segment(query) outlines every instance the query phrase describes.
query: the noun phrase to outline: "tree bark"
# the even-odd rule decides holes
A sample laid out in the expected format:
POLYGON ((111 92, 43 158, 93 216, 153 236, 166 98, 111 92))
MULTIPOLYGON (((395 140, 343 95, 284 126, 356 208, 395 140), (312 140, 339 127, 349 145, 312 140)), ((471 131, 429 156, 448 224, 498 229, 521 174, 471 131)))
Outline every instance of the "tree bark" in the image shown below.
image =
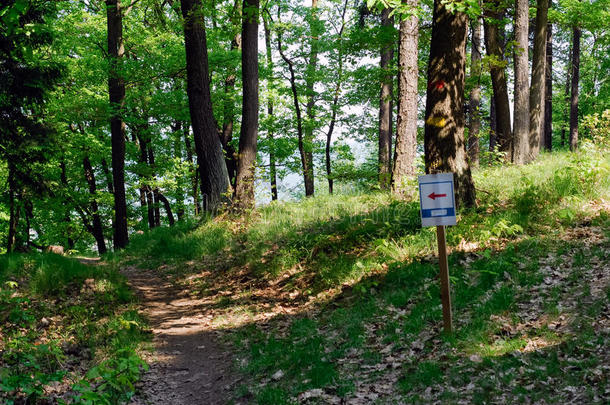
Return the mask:
POLYGON ((259 87, 258 56, 258 34, 259 0, 244 0, 243 9, 242 36, 243 40, 242 61, 243 100, 242 109, 242 119, 239 143, 239 155, 236 180, 235 198, 234 205, 239 210, 245 210, 253 208, 255 203, 254 198, 255 167, 256 163, 258 130, 259 87))
MULTIPOLYGON (((392 98, 393 76, 390 71, 390 66, 393 55, 393 51, 394 45, 392 40, 387 43, 383 44, 380 53, 380 68, 382 72, 382 77, 379 104, 379 126, 378 149, 378 178, 381 189, 389 189, 391 184, 391 154, 392 132, 392 98)), ((393 18, 389 16, 391 9, 386 7, 382 12, 381 17, 381 28, 385 35, 388 35, 387 31, 392 30, 394 25, 393 18)))
POLYGON ((529 94, 530 90, 529 85, 529 66, 528 57, 529 41, 528 37, 529 25, 529 0, 516 0, 515 5, 515 39, 516 43, 514 53, 514 69, 515 73, 514 88, 514 102, 513 106, 514 120, 514 139, 512 151, 512 162, 516 164, 523 164, 527 163, 529 154, 529 94))
POLYGON ((331 154, 332 136, 334 131, 338 109, 338 104, 343 78, 343 34, 346 24, 345 17, 347 8, 348 0, 344 1, 341 19, 341 27, 338 33, 338 60, 337 79, 331 109, 331 120, 326 135, 325 158, 326 172, 329 189, 329 194, 333 194, 334 182, 332 176, 331 154))
POLYGON ((199 216, 201 208, 199 203, 198 188, 198 175, 199 171, 196 162, 193 161, 193 150, 192 145, 190 140, 189 125, 185 125, 184 130, 184 135, 185 145, 187 157, 187 161, 190 162, 192 168, 190 171, 192 194, 193 201, 194 207, 194 212, 195 216, 199 216))
MULTIPOLYGON (((413 14, 400 22, 399 33, 398 80, 398 89, 399 95, 396 131, 396 141, 394 155, 394 161, 392 173, 392 192, 402 196, 406 191, 405 180, 415 175, 415 165, 417 141, 417 114, 418 92, 417 86, 418 80, 418 54, 419 20, 417 14, 413 14)), ((418 4, 418 0, 407 0, 404 2, 414 10, 418 4)))
MULTIPOLYGON (((71 236, 72 230, 70 211, 70 207, 67 203, 64 207, 65 210, 64 215, 64 221, 66 224, 66 242, 67 246, 70 250, 74 249, 74 241, 71 236)), ((67 193, 68 185, 66 164, 64 159, 62 158, 60 165, 61 172, 60 177, 61 182, 65 193, 67 193)))
POLYGON ((170 226, 173 226, 175 224, 175 220, 171 209, 171 205, 169 201, 162 193, 158 192, 157 193, 157 197, 159 201, 163 203, 166 213, 168 220, 170 226))
POLYGON ((549 23, 547 28, 546 51, 545 85, 545 96, 544 119, 543 145, 546 151, 552 151, 552 135, 553 131, 552 127, 552 97, 553 75, 552 67, 553 63, 553 43, 552 24, 549 23))
POLYGON ((99 212, 98 204, 96 199, 97 197, 97 189, 94 171, 89 158, 86 154, 83 158, 83 165, 85 180, 86 178, 88 184, 90 197, 89 209, 91 213, 92 223, 91 232, 96 241, 99 255, 106 253, 107 249, 103 233, 103 228, 99 212))
POLYGON ((475 190, 468 162, 464 137, 464 90, 466 46, 468 19, 465 13, 448 11, 442 0, 435 0, 434 5, 432 33, 428 71, 428 84, 426 105, 424 142, 426 173, 454 172, 456 203, 465 206, 475 206, 475 190))
POLYGON ((546 42, 547 38, 548 8, 549 0, 537 0, 536 25, 535 24, 533 55, 532 60, 532 75, 530 97, 530 117, 529 140, 529 153, 528 162, 535 160, 539 154, 542 137, 544 112, 545 88, 546 42))
POLYGON ((495 150, 496 146, 497 136, 496 138, 497 130, 497 121, 496 106, 496 102, 495 95, 492 94, 490 101, 490 118, 489 123, 490 127, 489 140, 489 151, 492 152, 495 150))
POLYGON ((7 243, 7 252, 10 253, 16 249, 18 227, 20 216, 20 205, 17 196, 16 183, 14 178, 15 172, 13 165, 9 162, 8 165, 8 174, 9 196, 9 225, 7 243))
MULTIPOLYGON (((269 163, 270 167, 269 171, 272 201, 278 200, 277 179, 277 175, 276 160, 274 138, 274 128, 272 123, 268 130, 268 134, 267 134, 269 146, 269 163)), ((273 85, 274 78, 273 75, 273 62, 271 44, 271 34, 267 19, 263 14, 264 31, 265 33, 266 56, 270 77, 269 82, 271 88, 273 85)), ((267 114, 270 119, 273 120, 274 114, 274 105, 273 96, 270 95, 268 100, 267 109, 267 114)))
POLYGON ((490 16, 499 21, 490 21, 486 18, 484 23, 485 39, 487 54, 494 59, 490 64, 490 70, 491 74, 493 91, 495 100, 496 124, 497 126, 495 135, 498 148, 500 152, 505 152, 507 160, 510 160, 510 154, 512 142, 511 121, 507 83, 504 64, 504 56, 500 37, 499 22, 504 11, 498 9, 500 6, 498 1, 494 0, 488 4, 490 16))
POLYGON ((571 63, 572 67, 571 88, 570 111, 570 127, 569 142, 571 151, 576 151, 578 144, 578 113, 579 91, 579 79, 580 57, 580 45, 581 31, 580 27, 574 25, 573 28, 572 55, 572 59, 571 63))
POLYGON ((310 48, 309 59, 305 75, 306 110, 307 122, 304 129, 302 152, 302 156, 304 173, 305 196, 314 196, 314 175, 313 152, 313 147, 315 120, 315 111, 316 93, 314 88, 318 57, 319 39, 321 32, 319 25, 318 14, 318 0, 312 0, 311 10, 310 31, 310 48))
MULTIPOLYGON (((235 114, 232 96, 235 86, 236 75, 235 70, 232 66, 228 75, 225 80, 224 87, 224 91, 225 95, 223 113, 223 126, 221 134, 221 142, 223 149, 229 177, 231 184, 235 186, 236 175, 237 171, 238 159, 237 152, 231 143, 233 136, 234 118, 235 114)), ((231 43, 230 51, 242 50, 242 45, 241 34, 236 34, 231 43)))
POLYGON ((212 109, 208 71, 207 43, 204 22, 204 12, 202 3, 197 0, 181 0, 182 12, 184 20, 184 28, 187 72, 187 93, 189 101, 189 107, 198 163, 200 184, 204 210, 211 212, 216 211, 226 199, 225 195, 230 189, 228 173, 215 123, 212 109))
POLYGON ((481 124, 480 100, 481 96, 481 88, 480 84, 481 78, 481 24, 478 17, 472 23, 471 65, 470 77, 477 81, 470 92, 469 109, 468 153, 470 164, 475 167, 479 167, 479 153, 480 149, 479 142, 479 135, 481 124))
MULTIPOLYGON (((306 196, 313 195, 313 178, 308 173, 313 173, 313 170, 308 159, 307 158, 303 130, 303 122, 301 109, 299 100, 293 61, 285 55, 282 49, 282 38, 280 33, 278 33, 278 52, 288 67, 289 71, 289 79, 297 123, 298 148, 299 150, 305 181, 305 192, 306 196)), ((280 8, 278 8, 278 14, 280 14, 280 8)))
POLYGON ((566 134, 566 130, 568 129, 569 123, 570 99, 571 80, 572 68, 572 45, 571 43, 568 57, 569 61, 566 65, 566 75, 564 97, 563 122, 561 134, 561 146, 565 148, 566 134))
POLYGON ((114 249, 120 249, 126 247, 128 243, 127 214, 124 173, 125 157, 125 124, 122 117, 124 111, 125 91, 125 84, 122 75, 120 63, 124 53, 122 26, 122 13, 120 0, 106 0, 107 11, 108 49, 109 68, 108 75, 109 98, 111 111, 110 123, 111 129, 112 159, 112 168, 114 192, 114 249))

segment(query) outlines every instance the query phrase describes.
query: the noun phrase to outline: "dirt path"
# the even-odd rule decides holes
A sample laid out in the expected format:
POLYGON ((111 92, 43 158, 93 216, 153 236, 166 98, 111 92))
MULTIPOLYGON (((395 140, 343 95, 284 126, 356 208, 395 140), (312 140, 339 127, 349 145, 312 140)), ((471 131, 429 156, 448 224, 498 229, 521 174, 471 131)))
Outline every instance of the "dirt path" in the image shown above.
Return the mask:
POLYGON ((233 361, 232 355, 219 342, 213 330, 209 327, 211 316, 206 316, 199 300, 190 298, 187 292, 174 286, 150 272, 129 267, 122 272, 129 278, 129 284, 140 297, 142 311, 148 318, 154 335, 153 342, 155 351, 146 359, 150 366, 138 385, 138 393, 130 402, 135 405, 146 404, 226 404, 231 398, 238 378, 232 373, 233 361))

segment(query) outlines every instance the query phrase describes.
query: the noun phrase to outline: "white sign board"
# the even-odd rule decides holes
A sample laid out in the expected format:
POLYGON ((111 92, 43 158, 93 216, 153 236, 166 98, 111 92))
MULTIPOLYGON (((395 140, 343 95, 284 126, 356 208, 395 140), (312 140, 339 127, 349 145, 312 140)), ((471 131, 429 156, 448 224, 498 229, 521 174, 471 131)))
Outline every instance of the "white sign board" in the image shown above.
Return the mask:
POLYGON ((423 175, 418 177, 419 182, 420 204, 420 209, 422 224, 423 227, 452 225, 456 225, 456 216, 454 192, 453 173, 441 173, 439 174, 423 175))

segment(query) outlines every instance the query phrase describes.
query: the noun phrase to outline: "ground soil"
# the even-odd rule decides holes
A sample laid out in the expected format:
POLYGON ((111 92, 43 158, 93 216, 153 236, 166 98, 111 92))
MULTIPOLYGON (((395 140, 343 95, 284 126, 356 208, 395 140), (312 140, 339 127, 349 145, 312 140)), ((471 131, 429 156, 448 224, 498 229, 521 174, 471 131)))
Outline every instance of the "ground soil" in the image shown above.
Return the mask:
POLYGON ((139 295, 142 313, 148 318, 153 335, 154 351, 144 356, 150 368, 143 376, 137 387, 138 391, 130 403, 135 405, 146 404, 225 404, 231 400, 238 378, 233 371, 233 358, 228 348, 222 344, 210 326, 210 317, 205 314, 199 300, 191 298, 186 291, 160 278, 151 272, 129 267, 122 272, 127 276, 132 289, 139 295))

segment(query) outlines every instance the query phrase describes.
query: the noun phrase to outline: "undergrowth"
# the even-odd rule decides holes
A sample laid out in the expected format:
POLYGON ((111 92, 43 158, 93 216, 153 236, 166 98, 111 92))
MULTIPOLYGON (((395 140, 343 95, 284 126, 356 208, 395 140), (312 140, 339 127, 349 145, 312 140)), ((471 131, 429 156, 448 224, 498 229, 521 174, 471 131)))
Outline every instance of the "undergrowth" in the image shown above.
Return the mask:
POLYGON ((57 402, 61 403, 114 404, 126 401, 134 392, 134 383, 145 365, 136 353, 141 341, 146 340, 145 324, 133 306, 133 298, 123 278, 114 267, 85 265, 77 260, 53 254, 13 254, 0 256, 0 370, 0 398, 4 404, 57 402))

